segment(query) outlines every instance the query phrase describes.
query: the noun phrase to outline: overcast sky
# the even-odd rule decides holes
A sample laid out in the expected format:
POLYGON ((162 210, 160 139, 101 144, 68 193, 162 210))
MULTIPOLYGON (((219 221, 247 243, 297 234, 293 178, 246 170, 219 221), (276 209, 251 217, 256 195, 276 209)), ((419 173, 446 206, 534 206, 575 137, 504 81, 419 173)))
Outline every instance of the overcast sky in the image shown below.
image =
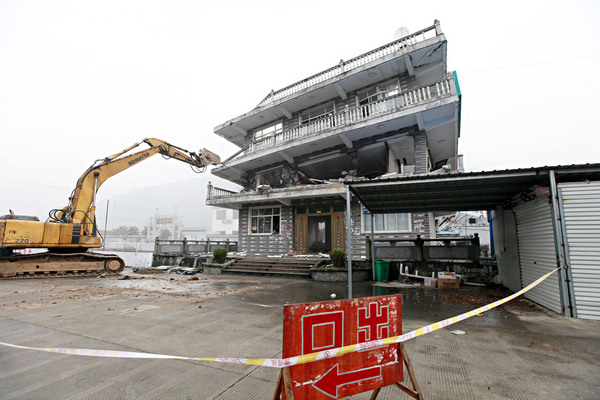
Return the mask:
MULTIPOLYGON (((470 171, 600 162, 599 96, 600 90, 600 1, 404 1, 270 1, 262 0, 174 1, 49 1, 0 0, 0 216, 12 209, 19 214, 36 215, 45 220, 49 209, 63 207, 80 174, 95 160, 111 155, 147 137, 156 137, 193 151, 205 147, 226 158, 238 149, 213 133, 214 127, 255 107, 271 89, 278 89, 393 40, 394 30, 406 26, 411 33, 431 25, 437 17, 448 42, 448 71, 456 70, 463 95, 459 153, 463 154, 466 169, 470 171)), ((155 157, 107 181, 100 191, 100 201, 141 187, 193 178, 193 172, 184 163, 155 157)))

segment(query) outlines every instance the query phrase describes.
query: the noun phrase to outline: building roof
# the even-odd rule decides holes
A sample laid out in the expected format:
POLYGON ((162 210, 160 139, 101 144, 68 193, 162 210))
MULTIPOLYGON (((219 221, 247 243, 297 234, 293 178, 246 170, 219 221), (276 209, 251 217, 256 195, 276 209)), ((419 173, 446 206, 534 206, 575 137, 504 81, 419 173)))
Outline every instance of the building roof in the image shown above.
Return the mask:
POLYGON ((590 180, 600 180, 600 163, 592 164, 561 166, 551 166, 523 169, 514 169, 461 173, 436 174, 395 177, 383 177, 366 181, 348 182, 351 191, 371 213, 452 211, 491 210, 521 194, 526 196, 531 195, 534 187, 548 187, 550 183, 550 172, 554 170, 557 182, 572 182, 590 180))
POLYGON ((286 87, 269 93, 257 107, 214 128, 215 133, 241 148, 245 146, 245 138, 249 131, 272 121, 285 118, 290 119, 294 113, 339 96, 344 98, 348 93, 386 79, 405 73, 417 74, 419 82, 431 83, 445 79, 447 72, 446 60, 447 46, 445 37, 439 28, 439 20, 433 25, 346 61, 340 60, 340 63, 334 66, 286 87))

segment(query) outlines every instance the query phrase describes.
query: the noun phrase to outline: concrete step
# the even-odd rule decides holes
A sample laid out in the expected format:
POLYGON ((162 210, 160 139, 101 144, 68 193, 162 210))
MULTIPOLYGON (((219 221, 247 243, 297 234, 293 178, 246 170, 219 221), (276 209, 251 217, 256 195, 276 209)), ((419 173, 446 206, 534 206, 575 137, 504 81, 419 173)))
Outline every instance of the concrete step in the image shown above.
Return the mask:
POLYGON ((245 269, 227 268, 222 271, 223 274, 246 274, 250 275, 271 276, 293 277, 310 278, 310 272, 294 271, 274 270, 276 269, 268 270, 259 270, 245 269))
POLYGON ((261 275, 276 276, 299 277, 310 278, 310 268, 318 264, 323 259, 311 258, 281 258, 259 257, 246 257, 236 261, 235 263, 222 270, 222 273, 231 274, 246 274, 261 275))
POLYGON ((254 271, 258 272, 259 271, 263 271, 266 273, 275 273, 279 272, 283 273, 292 272, 305 273, 309 273, 310 268, 288 268, 281 266, 274 266, 270 267, 260 266, 238 265, 232 265, 227 268, 223 269, 223 271, 239 270, 254 271))
POLYGON ((255 258, 243 258, 237 261, 249 264, 277 265, 288 265, 311 266, 319 263, 322 259, 308 258, 304 259, 300 258, 299 259, 293 258, 255 258))

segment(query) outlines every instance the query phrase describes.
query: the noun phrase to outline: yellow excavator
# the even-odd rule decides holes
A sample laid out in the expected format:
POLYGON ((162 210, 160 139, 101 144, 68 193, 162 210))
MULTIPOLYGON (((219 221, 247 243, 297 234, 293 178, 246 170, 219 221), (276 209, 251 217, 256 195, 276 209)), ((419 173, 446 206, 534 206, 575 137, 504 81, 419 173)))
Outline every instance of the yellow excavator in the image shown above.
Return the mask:
POLYGON ((148 138, 106 158, 97 160, 80 176, 65 208, 50 210, 48 219, 44 222, 35 217, 15 215, 11 210, 10 214, 0 217, 0 278, 21 276, 78 274, 87 273, 120 273, 124 268, 124 261, 116 255, 90 252, 89 249, 103 247, 103 241, 99 234, 95 221, 96 197, 99 188, 105 180, 131 167, 139 164, 155 154, 160 154, 166 158, 172 158, 189 164, 195 172, 204 172, 209 165, 216 165, 220 163, 219 156, 203 148, 197 153, 191 152, 158 139, 148 138), (27 249, 47 249, 47 251, 27 254, 21 253, 27 249), (146 143, 150 147, 134 153, 130 153, 134 148, 146 143))

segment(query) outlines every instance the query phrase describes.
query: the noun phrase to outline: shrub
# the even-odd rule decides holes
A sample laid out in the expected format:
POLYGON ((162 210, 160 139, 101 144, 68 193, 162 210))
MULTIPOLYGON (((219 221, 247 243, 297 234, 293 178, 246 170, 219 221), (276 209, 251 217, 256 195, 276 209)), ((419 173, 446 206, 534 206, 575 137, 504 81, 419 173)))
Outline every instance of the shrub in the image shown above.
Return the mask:
POLYGON ((213 261, 218 264, 222 264, 225 263, 227 255, 227 250, 223 248, 216 248, 213 252, 213 261))
POLYGON ((339 249, 334 249, 329 252, 329 254, 330 258, 333 265, 335 267, 341 268, 345 266, 345 263, 346 255, 344 251, 339 249))

